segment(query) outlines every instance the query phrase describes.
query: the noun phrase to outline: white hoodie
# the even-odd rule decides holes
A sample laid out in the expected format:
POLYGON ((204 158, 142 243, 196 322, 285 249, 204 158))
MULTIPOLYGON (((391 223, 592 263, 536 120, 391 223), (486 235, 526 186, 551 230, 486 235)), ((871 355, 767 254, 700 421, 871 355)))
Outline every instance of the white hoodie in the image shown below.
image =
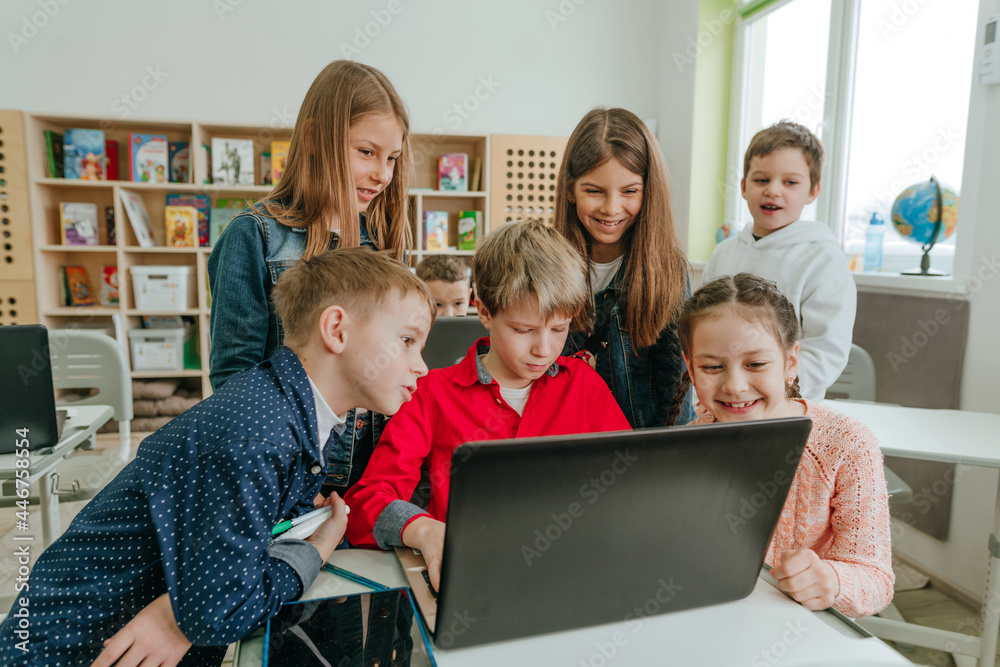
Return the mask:
POLYGON ((801 326, 799 378, 802 397, 820 401, 846 366, 852 341, 856 309, 856 289, 845 255, 829 227, 819 222, 799 220, 758 240, 754 240, 752 224, 747 224, 736 237, 724 241, 715 248, 703 273, 702 285, 718 277, 744 272, 752 273, 774 282, 795 307, 801 326))

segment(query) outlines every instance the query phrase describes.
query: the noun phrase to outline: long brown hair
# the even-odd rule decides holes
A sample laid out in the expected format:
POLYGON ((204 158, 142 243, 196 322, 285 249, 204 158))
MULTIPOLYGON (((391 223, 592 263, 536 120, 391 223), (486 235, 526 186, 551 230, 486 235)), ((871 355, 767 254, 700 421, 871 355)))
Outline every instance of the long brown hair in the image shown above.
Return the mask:
POLYGON ((303 258, 307 260, 328 250, 333 233, 328 227, 329 220, 337 220, 338 247, 356 247, 360 245, 359 213, 349 158, 349 128, 355 121, 368 114, 391 114, 397 119, 403 131, 402 148, 390 184, 372 200, 367 209, 367 228, 374 245, 400 261, 411 244, 411 235, 407 211, 411 158, 408 114, 399 96, 384 74, 373 67, 347 60, 337 60, 324 67, 307 92, 297 117, 282 178, 279 183, 259 204, 280 224, 309 230, 303 258))
MULTIPOLYGON (((705 318, 714 315, 720 308, 729 307, 736 308, 741 316, 775 335, 783 352, 787 355, 799 339, 800 331, 799 323, 794 307, 773 283, 753 274, 745 272, 730 276, 723 276, 702 286, 679 309, 675 320, 678 339, 682 351, 687 358, 691 358, 691 336, 696 324, 705 318)), ((674 423, 692 382, 686 368, 667 419, 667 427, 674 423)), ((791 398, 801 398, 797 376, 786 389, 786 397, 791 398)))
MULTIPOLYGON (((672 199, 668 173, 659 145, 642 120, 624 108, 598 108, 592 110, 580 121, 568 141, 558 179, 554 225, 585 258, 589 257, 589 236, 579 218, 575 204, 569 202, 569 195, 577 179, 613 158, 627 169, 643 178, 643 200, 638 216, 623 238, 624 266, 622 297, 624 304, 624 324, 636 350, 654 344, 685 296, 688 264, 680 245, 672 214, 672 199)), ((585 327, 587 319, 585 315, 580 317, 585 327)))

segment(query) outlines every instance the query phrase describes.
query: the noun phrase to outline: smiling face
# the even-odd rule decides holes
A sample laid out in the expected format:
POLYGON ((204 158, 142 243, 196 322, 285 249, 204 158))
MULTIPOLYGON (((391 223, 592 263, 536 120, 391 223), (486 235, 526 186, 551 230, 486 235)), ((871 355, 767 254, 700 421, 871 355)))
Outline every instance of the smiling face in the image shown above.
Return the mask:
POLYGON ((758 323, 747 319, 732 307, 726 306, 698 320, 690 334, 690 357, 685 354, 684 358, 701 404, 706 407, 719 422, 727 422, 786 417, 802 413, 801 404, 786 397, 786 379, 796 377, 798 361, 798 343, 786 353, 774 333, 758 323))
POLYGON ((741 190, 753 219, 753 233, 760 237, 766 236, 800 219, 803 208, 815 200, 819 191, 819 184, 811 185, 809 167, 801 148, 783 148, 766 155, 753 157, 747 175, 741 182, 741 190))
POLYGON ((643 200, 643 178, 624 167, 618 160, 611 158, 598 167, 586 173, 574 182, 568 200, 574 204, 579 218, 591 240, 591 260, 602 263, 610 262, 623 254, 622 239, 640 214, 643 200))
POLYGON ((348 140, 352 178, 356 191, 359 212, 365 211, 372 200, 381 192, 387 188, 393 179, 395 167, 402 150, 403 128, 392 114, 368 114, 355 121, 350 127, 348 140))
POLYGON ((541 316, 537 297, 531 295, 516 306, 492 315, 477 301, 478 314, 483 324, 490 332, 490 349, 482 363, 501 387, 518 389, 523 388, 541 377, 556 360, 561 353, 567 338, 572 317, 558 314, 545 322, 541 316))
POLYGON ((369 319, 352 321, 344 357, 349 365, 349 377, 353 378, 358 394, 357 405, 388 415, 394 414, 404 402, 409 401, 416 390, 417 378, 427 374, 427 369, 421 355, 431 324, 431 317, 426 300, 416 293, 410 293, 404 298, 389 296, 369 319))
POLYGON ((466 316, 469 305, 470 293, 469 281, 464 280, 452 282, 444 280, 428 280, 427 285, 434 297, 437 317, 448 316, 466 316))

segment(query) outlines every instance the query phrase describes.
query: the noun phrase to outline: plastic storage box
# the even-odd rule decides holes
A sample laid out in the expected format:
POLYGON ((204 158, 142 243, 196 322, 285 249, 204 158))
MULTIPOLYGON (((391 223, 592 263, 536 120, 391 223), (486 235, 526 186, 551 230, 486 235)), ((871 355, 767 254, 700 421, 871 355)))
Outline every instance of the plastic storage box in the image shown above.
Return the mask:
POLYGON ((132 266, 131 270, 136 309, 150 311, 182 311, 196 307, 197 300, 196 293, 197 288, 193 266, 132 266))
POLYGON ((185 347, 194 345, 194 326, 189 324, 182 329, 147 329, 137 328, 129 330, 128 335, 130 342, 132 361, 132 369, 136 371, 157 370, 182 371, 185 367, 185 347))

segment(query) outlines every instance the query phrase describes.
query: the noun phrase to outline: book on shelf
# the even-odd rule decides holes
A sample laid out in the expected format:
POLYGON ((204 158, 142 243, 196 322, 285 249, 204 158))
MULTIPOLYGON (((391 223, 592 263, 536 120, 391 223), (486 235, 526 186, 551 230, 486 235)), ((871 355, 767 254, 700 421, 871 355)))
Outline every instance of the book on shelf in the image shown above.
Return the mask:
POLYGON ((254 150, 253 141, 248 139, 212 138, 211 150, 213 182, 218 185, 254 185, 254 150))
POLYGON ((169 183, 189 183, 191 179, 190 158, 190 142, 168 142, 169 183))
POLYGON ((165 136, 147 134, 129 133, 131 176, 131 181, 138 182, 163 183, 168 182, 168 143, 165 136))
POLYGON ((204 163, 206 166, 206 174, 202 182, 204 184, 213 184, 211 168, 212 166, 212 158, 211 147, 207 144, 200 144, 200 151, 204 159, 204 163))
POLYGON ((105 180, 105 138, 102 130, 88 129, 68 129, 64 131, 63 140, 64 177, 68 179, 85 180, 105 180))
POLYGON ((209 213, 211 206, 211 202, 209 197, 205 195, 185 194, 168 194, 166 197, 166 205, 171 206, 191 206, 198 210, 198 219, 197 232, 198 246, 205 247, 209 245, 209 213))
POLYGON ((223 231, 233 218, 242 213, 243 208, 227 208, 217 207, 210 210, 210 232, 209 245, 214 247, 223 231))
POLYGON ((261 178, 261 185, 272 185, 272 179, 271 152, 262 152, 260 158, 261 166, 260 170, 261 178))
POLYGON ((142 197, 136 193, 120 189, 120 198, 138 242, 141 247, 153 247, 157 245, 153 231, 151 222, 142 197))
POLYGON ((60 202, 59 208, 61 239, 63 245, 99 245, 97 210, 96 204, 79 202, 60 202))
POLYGON ((107 244, 113 246, 117 244, 117 237, 115 211, 114 206, 105 206, 105 215, 107 234, 107 244))
POLYGON ((444 191, 469 191, 468 182, 469 164, 468 155, 463 153, 439 154, 438 163, 438 189, 444 191))
POLYGON ((63 135, 54 131, 46 130, 43 132, 46 148, 46 172, 48 177, 53 178, 64 178, 63 135))
POLYGON ((117 141, 113 140, 105 140, 106 170, 106 180, 119 180, 120 174, 119 146, 117 141))
POLYGON ((102 306, 115 306, 119 304, 119 276, 117 266, 102 266, 101 271, 101 287, 99 297, 99 301, 102 306))
POLYGON ((449 230, 448 213, 444 211, 424 211, 424 249, 432 251, 444 251, 448 249, 448 238, 449 230))
POLYGON ((169 247, 197 247, 197 242, 198 210, 192 206, 173 206, 167 205, 164 210, 165 220, 165 245, 169 247))
POLYGON ((216 208, 225 208, 236 209, 241 211, 253 205, 254 200, 246 198, 220 198, 216 200, 216 208))
POLYGON ((290 141, 271 141, 271 183, 276 186, 280 181, 286 162, 290 145, 290 141))
POLYGON ((95 305, 93 294, 85 267, 80 266, 60 266, 61 303, 66 306, 76 307, 81 306, 91 306, 95 305))
POLYGON ((482 211, 475 210, 459 211, 458 228, 457 226, 458 238, 458 250, 475 250, 482 225, 482 211))
POLYGON ((468 189, 471 191, 482 191, 482 158, 477 156, 473 158, 471 164, 468 189))

